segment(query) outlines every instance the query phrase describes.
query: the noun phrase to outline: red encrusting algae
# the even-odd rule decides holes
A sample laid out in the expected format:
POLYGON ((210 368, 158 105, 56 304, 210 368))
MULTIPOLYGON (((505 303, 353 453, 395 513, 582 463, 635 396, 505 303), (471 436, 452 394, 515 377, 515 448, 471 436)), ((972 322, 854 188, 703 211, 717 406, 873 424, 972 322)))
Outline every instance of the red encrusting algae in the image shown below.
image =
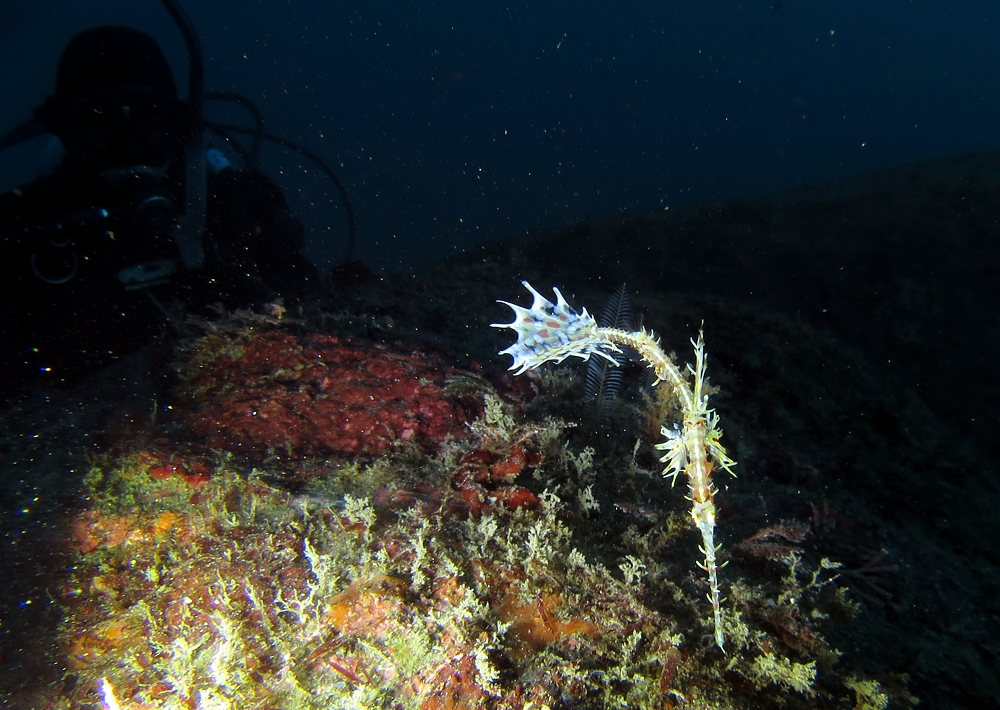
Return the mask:
POLYGON ((217 336, 207 336, 196 365, 181 369, 185 377, 181 394, 194 405, 183 415, 187 424, 213 447, 239 451, 258 458, 273 449, 302 456, 314 454, 377 455, 396 449, 403 442, 412 442, 431 452, 447 438, 467 436, 470 413, 444 391, 445 379, 453 371, 437 355, 321 334, 299 335, 279 330, 253 332, 213 354, 208 350, 217 336))

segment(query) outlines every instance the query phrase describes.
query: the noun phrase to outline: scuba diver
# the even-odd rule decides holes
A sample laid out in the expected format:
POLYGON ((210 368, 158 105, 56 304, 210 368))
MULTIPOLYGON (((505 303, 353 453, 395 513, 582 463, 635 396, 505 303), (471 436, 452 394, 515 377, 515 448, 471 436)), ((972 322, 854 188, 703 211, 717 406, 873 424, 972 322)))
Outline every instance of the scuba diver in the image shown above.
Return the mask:
POLYGON ((231 309, 302 297, 319 283, 315 267, 303 256, 304 226, 291 215, 280 188, 254 166, 263 138, 297 150, 320 164, 342 194, 349 222, 348 263, 351 258, 354 233, 353 213, 343 185, 320 159, 293 143, 264 132, 261 113, 247 98, 234 94, 204 94, 201 50, 192 26, 175 0, 162 0, 187 40, 190 62, 189 99, 181 100, 167 59, 153 38, 129 27, 103 26, 75 35, 60 57, 54 93, 34 111, 34 117, 0 138, 0 148, 49 132, 57 137, 66 153, 52 173, 0 196, 0 391, 29 387, 46 380, 65 381, 151 341, 177 313, 200 313, 219 304, 231 309), (203 100, 229 100, 244 106, 255 118, 255 128, 209 123, 202 118, 203 100), (243 157, 243 167, 237 170, 220 150, 205 146, 204 128, 212 129, 243 157), (249 150, 231 137, 234 131, 253 135, 249 150))

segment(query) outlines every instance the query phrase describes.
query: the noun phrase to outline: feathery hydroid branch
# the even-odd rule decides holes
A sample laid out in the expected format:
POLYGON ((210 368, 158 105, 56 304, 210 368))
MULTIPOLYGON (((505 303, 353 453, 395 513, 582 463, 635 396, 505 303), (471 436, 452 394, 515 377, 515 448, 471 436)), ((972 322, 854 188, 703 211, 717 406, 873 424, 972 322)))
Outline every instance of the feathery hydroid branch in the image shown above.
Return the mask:
POLYGON ((518 341, 500 353, 512 355, 513 362, 510 368, 520 374, 549 362, 560 362, 571 355, 587 360, 594 354, 603 357, 618 365, 609 352, 621 352, 619 345, 633 349, 655 373, 657 383, 662 382, 669 386, 680 404, 682 419, 680 428, 661 427, 665 441, 655 447, 665 452, 661 459, 666 465, 663 473, 674 481, 683 472, 689 483, 692 518, 701 535, 704 560, 700 565, 708 574, 710 589, 708 598, 713 608, 715 639, 718 646, 724 650, 724 640, 716 553, 719 549, 714 542, 715 517, 714 492, 711 475, 717 465, 732 474, 735 463, 726 453, 720 441, 722 435, 718 417, 708 406, 708 396, 705 392, 706 357, 702 331, 694 341, 695 364, 686 366, 691 381, 662 349, 657 338, 644 328, 634 332, 613 328, 600 327, 585 308, 580 314, 573 311, 557 288, 552 289, 558 301, 552 303, 525 281, 521 281, 534 298, 529 309, 500 300, 515 311, 514 322, 491 326, 515 330, 518 341))

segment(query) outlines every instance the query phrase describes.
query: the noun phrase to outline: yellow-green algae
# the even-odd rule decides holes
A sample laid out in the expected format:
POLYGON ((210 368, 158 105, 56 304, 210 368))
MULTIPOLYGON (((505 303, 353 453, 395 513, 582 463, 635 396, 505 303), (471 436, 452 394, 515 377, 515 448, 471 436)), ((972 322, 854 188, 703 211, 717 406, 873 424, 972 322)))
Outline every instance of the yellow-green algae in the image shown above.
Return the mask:
POLYGON ((306 492, 292 495, 220 454, 213 479, 196 491, 177 479, 158 481, 148 477, 142 457, 130 454, 98 461, 88 480, 92 506, 76 523, 78 555, 62 636, 76 690, 54 702, 53 707, 95 707, 103 678, 124 708, 474 708, 608 707, 657 708, 885 707, 892 691, 894 708, 913 703, 898 679, 872 679, 839 670, 842 655, 822 638, 826 623, 850 623, 848 603, 832 583, 831 564, 808 569, 797 554, 790 568, 753 583, 730 573, 725 622, 730 645, 726 656, 713 645, 702 582, 688 572, 694 551, 681 500, 672 511, 656 514, 652 525, 630 526, 613 541, 602 540, 587 483, 614 470, 639 479, 645 475, 633 456, 612 462, 567 440, 567 424, 532 413, 519 417, 495 395, 487 395, 486 417, 473 427, 478 441, 454 442, 437 458, 413 450, 365 461, 312 464, 315 480, 306 492), (480 518, 450 514, 442 500, 418 493, 384 505, 386 491, 438 490, 444 498, 462 453, 481 446, 501 450, 529 437, 543 454, 535 475, 543 503, 539 510, 510 512, 496 505, 480 518))

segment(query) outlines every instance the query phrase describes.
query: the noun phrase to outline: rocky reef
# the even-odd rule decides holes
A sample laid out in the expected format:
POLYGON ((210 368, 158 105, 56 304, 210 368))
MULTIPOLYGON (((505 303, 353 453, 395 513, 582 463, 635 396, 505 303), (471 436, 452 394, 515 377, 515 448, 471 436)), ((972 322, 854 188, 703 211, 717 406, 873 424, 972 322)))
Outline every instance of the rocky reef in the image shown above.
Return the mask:
MULTIPOLYGON (((527 386, 494 369, 449 367, 442 357, 389 344, 304 332, 299 326, 247 321, 218 324, 180 351, 170 418, 94 461, 86 478, 88 504, 72 520, 73 571, 59 588, 57 602, 67 610, 60 635, 68 666, 60 698, 46 707, 85 708, 114 700, 123 708, 344 708, 741 707, 880 708, 912 704, 903 676, 866 677, 839 662, 841 653, 825 636, 827 629, 851 626, 858 607, 840 580, 840 564, 808 550, 809 524, 765 528, 734 549, 737 571, 725 571, 728 655, 714 647, 706 585, 693 564, 699 555, 680 495, 671 497, 647 443, 597 452, 577 423, 562 417, 579 398, 577 378, 566 369, 532 378, 527 386), (650 501, 637 501, 634 490, 662 488, 650 501)), ((648 423, 673 416, 671 404, 641 396, 624 416, 648 423)))

